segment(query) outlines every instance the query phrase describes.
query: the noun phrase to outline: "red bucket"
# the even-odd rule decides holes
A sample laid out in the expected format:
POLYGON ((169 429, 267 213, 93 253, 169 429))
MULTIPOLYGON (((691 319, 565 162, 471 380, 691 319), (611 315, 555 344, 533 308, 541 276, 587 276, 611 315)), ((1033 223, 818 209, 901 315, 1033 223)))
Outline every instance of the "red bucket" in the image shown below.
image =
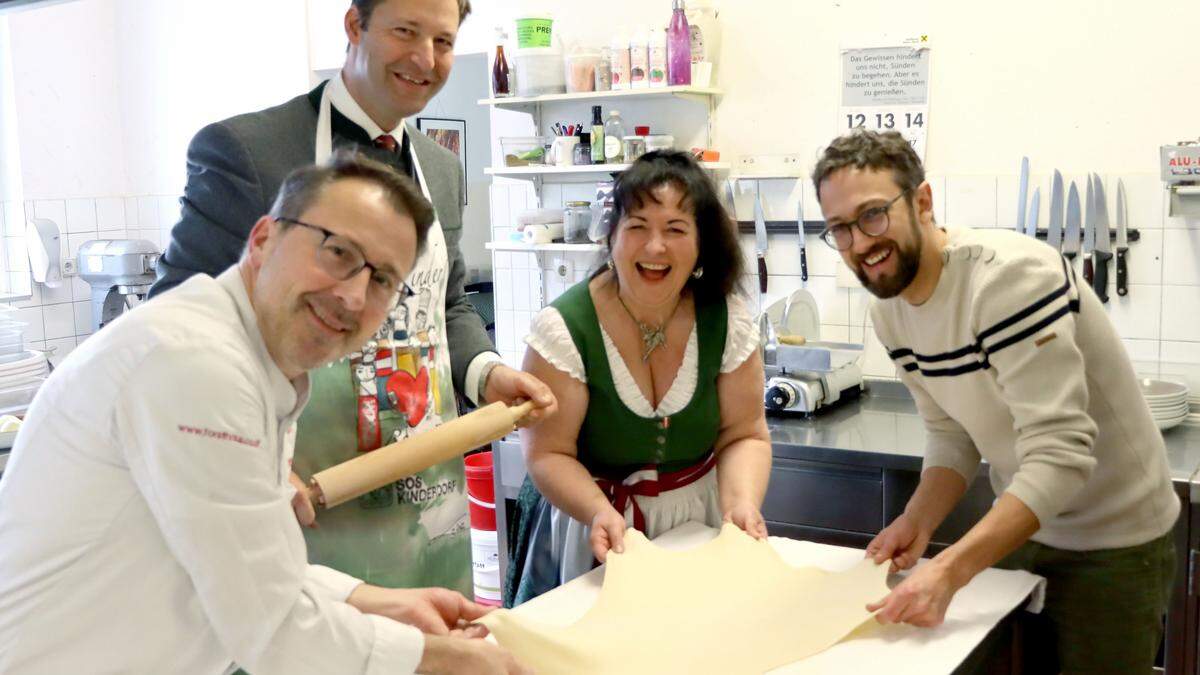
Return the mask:
POLYGON ((486 451, 465 457, 465 471, 471 528, 479 530, 496 531, 496 524, 492 451, 486 451))

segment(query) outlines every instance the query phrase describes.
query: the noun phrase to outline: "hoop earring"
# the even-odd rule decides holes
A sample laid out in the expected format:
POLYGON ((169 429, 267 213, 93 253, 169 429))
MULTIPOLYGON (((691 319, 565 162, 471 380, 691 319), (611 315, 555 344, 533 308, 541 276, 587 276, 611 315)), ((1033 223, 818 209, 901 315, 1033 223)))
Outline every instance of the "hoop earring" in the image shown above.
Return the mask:
POLYGON ((691 274, 692 278, 697 280, 702 278, 704 272, 702 266, 698 266, 691 274))
POLYGON ((608 270, 612 271, 615 270, 615 265, 614 261, 610 258, 605 263, 608 270))

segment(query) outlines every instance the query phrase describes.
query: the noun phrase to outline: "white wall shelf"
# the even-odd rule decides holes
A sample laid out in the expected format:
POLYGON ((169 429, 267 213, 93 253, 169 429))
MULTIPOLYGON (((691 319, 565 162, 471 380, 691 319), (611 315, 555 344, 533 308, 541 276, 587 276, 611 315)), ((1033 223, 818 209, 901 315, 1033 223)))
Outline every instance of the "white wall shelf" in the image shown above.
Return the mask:
POLYGON ((479 99, 478 104, 505 108, 559 102, 583 102, 635 98, 670 97, 700 99, 722 96, 723 91, 715 87, 672 86, 670 87, 634 89, 630 90, 582 92, 546 95, 534 97, 510 97, 479 99))
MULTIPOLYGON (((560 166, 538 165, 519 167, 488 167, 484 169, 485 174, 518 178, 529 178, 548 175, 589 174, 603 174, 619 172, 628 169, 631 164, 592 164, 590 165, 560 166)), ((728 170, 731 165, 727 162, 704 162, 700 165, 709 170, 719 171, 728 170)))
POLYGON ((534 244, 512 241, 506 242, 489 242, 485 244, 486 249, 494 251, 546 252, 599 252, 605 250, 605 246, 597 243, 579 244, 558 243, 534 244))

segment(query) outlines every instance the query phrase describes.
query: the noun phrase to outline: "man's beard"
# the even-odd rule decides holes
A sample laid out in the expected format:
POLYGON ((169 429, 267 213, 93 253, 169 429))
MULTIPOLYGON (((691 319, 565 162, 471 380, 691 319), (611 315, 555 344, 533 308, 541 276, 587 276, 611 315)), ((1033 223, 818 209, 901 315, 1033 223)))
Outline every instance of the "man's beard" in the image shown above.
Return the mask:
POLYGON ((902 248, 891 239, 883 240, 864 255, 856 257, 853 271, 865 288, 878 298, 885 299, 895 297, 905 290, 913 281, 919 269, 921 250, 923 246, 923 234, 919 225, 913 219, 914 241, 910 247, 902 248), (870 282, 863 268, 864 260, 889 247, 893 250, 891 256, 896 256, 896 272, 889 276, 882 276, 875 282, 870 282))

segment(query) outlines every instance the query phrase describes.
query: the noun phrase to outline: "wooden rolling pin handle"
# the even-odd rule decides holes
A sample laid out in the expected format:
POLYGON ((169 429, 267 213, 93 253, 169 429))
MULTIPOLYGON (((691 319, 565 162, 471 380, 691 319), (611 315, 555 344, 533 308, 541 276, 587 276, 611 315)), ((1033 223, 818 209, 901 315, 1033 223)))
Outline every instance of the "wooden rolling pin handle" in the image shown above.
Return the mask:
POLYGON ((513 417, 514 425, 533 411, 534 405, 532 401, 525 401, 527 402, 509 408, 509 412, 513 417))
MULTIPOLYGON (((316 475, 309 479, 308 494, 313 506, 324 508, 329 508, 323 490, 316 475)), ((535 404, 531 401, 527 401, 519 405, 508 407, 507 411, 513 429, 515 429, 518 422, 532 412, 535 404)), ((496 437, 490 436, 485 440, 480 440, 479 445, 486 444, 496 437)))
POLYGON ((325 503, 324 495, 321 487, 315 478, 310 478, 308 489, 308 495, 311 502, 314 506, 324 507, 325 503))

